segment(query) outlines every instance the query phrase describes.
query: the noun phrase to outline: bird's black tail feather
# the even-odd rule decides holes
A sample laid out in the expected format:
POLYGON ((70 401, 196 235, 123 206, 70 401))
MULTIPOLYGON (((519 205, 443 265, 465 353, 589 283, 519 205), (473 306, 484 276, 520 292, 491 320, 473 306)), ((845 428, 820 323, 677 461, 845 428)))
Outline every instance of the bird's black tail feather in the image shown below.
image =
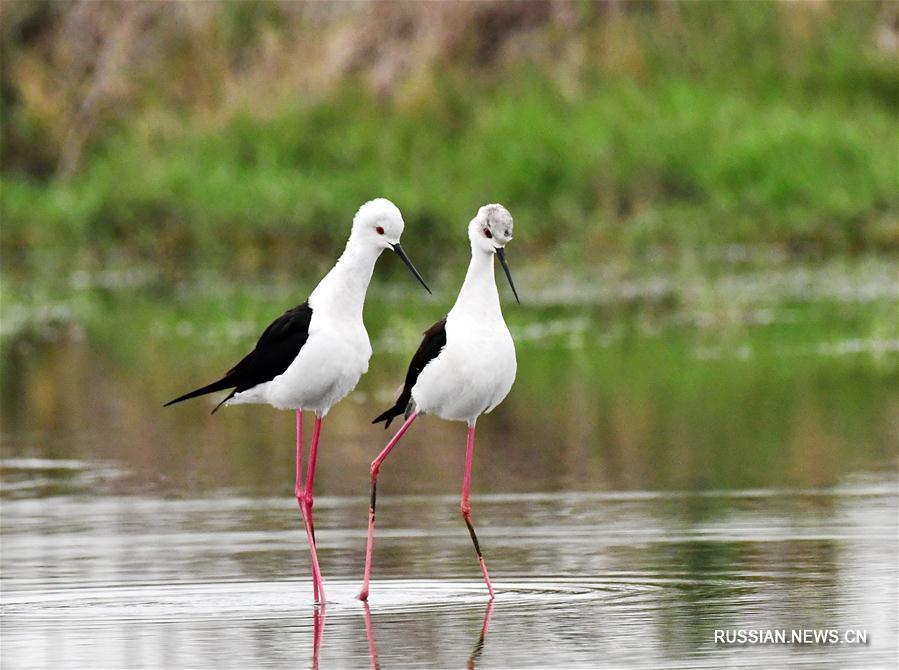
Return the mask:
POLYGON ((381 422, 385 422, 385 430, 388 429, 394 418, 404 415, 409 405, 409 398, 402 394, 395 405, 391 407, 371 421, 373 425, 381 422))
POLYGON ((394 418, 403 414, 405 410, 397 405, 395 405, 384 412, 374 419, 372 420, 372 424, 376 424, 381 422, 385 422, 385 429, 388 429, 394 418))
MULTIPOLYGON (((235 382, 227 377, 225 377, 206 386, 197 389, 185 394, 164 404, 165 407, 190 399, 217 391, 235 387, 235 382)), ((234 393, 233 391, 226 400, 230 398, 234 393)))

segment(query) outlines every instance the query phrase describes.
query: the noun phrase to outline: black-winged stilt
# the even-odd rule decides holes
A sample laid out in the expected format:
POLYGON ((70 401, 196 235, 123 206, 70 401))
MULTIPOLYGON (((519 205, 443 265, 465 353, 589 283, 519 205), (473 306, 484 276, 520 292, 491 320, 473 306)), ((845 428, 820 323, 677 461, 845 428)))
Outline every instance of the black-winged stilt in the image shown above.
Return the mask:
POLYGON ((371 566, 377 479, 381 465, 415 419, 422 414, 434 414, 447 420, 467 422, 468 428, 465 467, 461 503, 462 515, 469 530, 491 600, 494 593, 471 519, 469 496, 476 420, 483 413, 489 413, 506 397, 514 381, 517 367, 513 340, 503 318, 493 270, 493 255, 498 256, 517 300, 517 294, 505 256, 504 247, 512 238, 513 220, 509 212, 499 204, 482 206, 468 228, 472 252, 471 262, 457 300, 447 316, 429 328, 407 371, 404 387, 395 405, 374 419, 373 423, 384 421, 386 429, 395 417, 405 415, 405 421, 397 433, 371 464, 371 495, 364 579, 359 598, 364 601, 368 598, 371 566))
POLYGON ((266 328, 253 350, 220 379, 168 402, 166 406, 219 390, 233 389, 213 411, 224 405, 258 403, 295 411, 297 436, 295 493, 305 525, 311 558, 314 596, 317 601, 324 602, 324 592, 316 550, 312 510, 315 467, 322 420, 332 407, 349 393, 367 370, 372 351, 363 320, 363 305, 375 264, 382 251, 389 248, 396 252, 426 290, 430 290, 399 244, 404 225, 400 211, 391 201, 379 197, 362 205, 354 217, 351 234, 341 257, 304 303, 287 311, 266 328), (305 485, 302 481, 303 410, 314 411, 315 418, 305 485))

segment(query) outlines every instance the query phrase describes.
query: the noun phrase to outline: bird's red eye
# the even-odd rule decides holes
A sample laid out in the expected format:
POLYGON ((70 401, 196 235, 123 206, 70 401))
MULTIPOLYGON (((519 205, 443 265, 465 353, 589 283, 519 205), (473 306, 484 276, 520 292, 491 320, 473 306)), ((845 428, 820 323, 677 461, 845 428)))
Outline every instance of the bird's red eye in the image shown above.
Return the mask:
POLYGON ((376 229, 377 233, 381 235, 385 234, 384 233, 384 228, 380 226, 377 226, 376 229))
POLYGON ((492 238, 492 234, 490 230, 487 228, 486 228, 483 230, 485 237, 490 238, 492 238))

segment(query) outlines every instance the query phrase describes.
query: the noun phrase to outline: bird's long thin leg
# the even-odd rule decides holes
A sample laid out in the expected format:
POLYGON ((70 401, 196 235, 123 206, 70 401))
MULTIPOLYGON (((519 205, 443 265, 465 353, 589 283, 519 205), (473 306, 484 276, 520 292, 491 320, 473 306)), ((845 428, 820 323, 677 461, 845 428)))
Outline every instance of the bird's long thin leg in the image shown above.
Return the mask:
POLYGON ((399 441, 418 415, 417 411, 412 413, 379 455, 375 458, 370 467, 371 483, 371 491, 368 533, 365 564, 363 585, 358 598, 363 601, 367 601, 369 587, 373 545, 373 538, 376 498, 377 477, 382 463, 399 441))
POLYGON ((494 598, 494 592, 488 574, 486 566, 472 522, 471 517, 471 510, 469 499, 473 453, 475 434, 475 427, 472 423, 468 428, 465 467, 461 504, 461 509, 463 517, 467 526, 478 557, 481 569, 491 600, 494 598))
POLYGON ((302 459, 303 437, 303 418, 302 409, 296 408, 296 453, 295 492, 299 498, 302 488, 302 459))
MULTIPOLYGON (((311 551, 314 552, 314 534, 310 536, 310 531, 312 531, 311 524, 307 522, 307 514, 304 506, 305 492, 302 480, 303 423, 302 409, 296 408, 296 463, 295 486, 295 494, 300 512, 304 522, 311 551)), ((317 561, 312 560, 313 584, 314 599, 319 602, 319 584, 315 576, 317 561)))
POLYGON ((308 512, 312 535, 312 542, 315 543, 314 517, 313 515, 314 495, 313 485, 317 458, 318 445, 321 429, 321 418, 316 416, 313 429, 312 443, 310 449, 310 454, 306 477, 305 494, 304 499, 308 507, 308 512))
POLYGON ((317 452, 322 420, 320 416, 316 415, 314 426, 305 486, 299 501, 307 533, 307 539, 309 544, 312 567, 314 587, 314 595, 317 602, 324 603, 325 597, 316 547, 312 509, 314 501, 313 494, 313 489, 317 452))

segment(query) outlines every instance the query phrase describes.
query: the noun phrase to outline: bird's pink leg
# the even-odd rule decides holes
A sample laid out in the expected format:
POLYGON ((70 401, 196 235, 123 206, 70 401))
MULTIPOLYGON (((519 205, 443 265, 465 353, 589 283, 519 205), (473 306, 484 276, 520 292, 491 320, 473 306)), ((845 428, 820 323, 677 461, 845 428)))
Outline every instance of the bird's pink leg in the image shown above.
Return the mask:
MULTIPOLYGON (((302 409, 296 408, 296 462, 295 485, 295 496, 304 522, 311 551, 314 551, 314 534, 310 536, 310 524, 307 520, 307 514, 304 507, 305 492, 302 481, 302 462, 303 440, 303 420, 302 409)), ((319 601, 319 586, 318 582, 315 578, 316 561, 312 561, 313 565, 313 584, 314 600, 319 601)))
POLYGON ((313 487, 318 445, 321 429, 322 418, 316 414, 314 426, 305 486, 298 498, 306 529, 312 565, 314 596, 317 602, 324 603, 325 599, 323 584, 317 554, 312 509, 314 501, 313 496, 313 487))
POLYGON ((302 473, 303 421, 302 409, 295 409, 296 415, 296 461, 295 484, 295 492, 299 498, 302 488, 302 473))
POLYGON ((316 414, 313 430, 312 442, 310 450, 310 459, 307 467, 306 480, 306 488, 307 496, 310 506, 312 505, 313 493, 312 495, 314 481, 318 444, 321 431, 322 418, 316 414))
MULTIPOLYGON (((303 445, 302 430, 303 426, 302 409, 296 409, 296 418, 297 439, 296 444, 296 467, 295 494, 305 527, 310 551, 310 557, 312 568, 314 598, 316 602, 324 602, 323 593, 314 535, 314 525, 311 512, 311 476, 307 473, 307 487, 302 486, 302 453, 303 445)), ((310 455, 309 472, 314 474, 314 460, 317 450, 317 443, 320 430, 320 418, 316 417, 313 434, 313 442, 310 455)))
POLYGON ((483 576, 484 577, 491 600, 494 598, 494 592, 488 574, 485 561, 481 552, 478 540, 471 519, 471 510, 469 499, 473 453, 475 434, 475 427, 472 423, 468 428, 465 467, 461 504, 461 509, 463 517, 467 526, 477 554, 483 576))
POLYGON ((417 411, 413 412, 382 451, 371 464, 370 468, 371 482, 371 491, 368 533, 365 564, 363 585, 358 598, 363 601, 367 601, 369 587, 373 545, 373 538, 376 498, 377 477, 381 465, 392 450, 418 415, 417 411))

